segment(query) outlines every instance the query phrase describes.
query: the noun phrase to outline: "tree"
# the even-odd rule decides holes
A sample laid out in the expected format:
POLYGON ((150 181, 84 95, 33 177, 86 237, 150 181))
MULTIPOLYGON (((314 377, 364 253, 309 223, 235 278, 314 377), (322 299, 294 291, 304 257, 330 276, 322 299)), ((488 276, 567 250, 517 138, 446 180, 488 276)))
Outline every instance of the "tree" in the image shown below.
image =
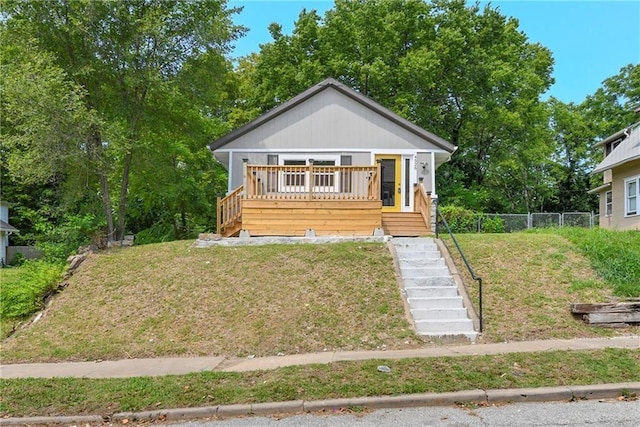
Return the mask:
POLYGON ((593 131, 595 138, 601 140, 639 120, 633 111, 640 106, 640 64, 630 64, 620 69, 618 74, 604 80, 601 86, 593 95, 589 95, 579 106, 593 131))
POLYGON ((252 89, 243 93, 242 104, 263 112, 285 101, 325 77, 332 76, 417 124, 447 139, 459 147, 451 162, 439 169, 439 195, 445 200, 466 191, 465 202, 472 202, 477 210, 505 204, 503 184, 488 178, 495 175, 500 162, 550 142, 539 137, 546 126, 544 106, 537 98, 552 84, 551 71, 553 62, 550 52, 539 44, 531 44, 519 29, 517 20, 506 17, 489 5, 482 9, 477 5, 468 6, 463 0, 426 2, 417 0, 387 1, 350 1, 338 0, 322 19, 313 11, 302 10, 292 35, 283 35, 277 23, 270 26, 273 42, 261 46, 261 52, 251 59, 251 66, 243 68, 243 78, 252 82, 243 86, 252 89))
POLYGON ((580 107, 572 103, 566 104, 552 97, 548 102, 551 115, 550 128, 554 137, 555 146, 554 161, 554 174, 556 179, 557 193, 557 203, 552 209, 559 212, 568 211, 590 211, 596 207, 595 198, 587 193, 591 186, 590 172, 595 167, 593 146, 594 133, 580 107))
MULTIPOLYGON (((146 127, 155 123, 149 120, 151 97, 169 94, 174 98, 184 95, 178 92, 165 91, 164 87, 177 79, 186 64, 208 55, 222 57, 228 52, 230 42, 242 33, 242 29, 231 24, 231 15, 237 10, 227 9, 225 0, 168 1, 123 0, 116 2, 99 2, 76 0, 59 0, 48 2, 9 1, 2 4, 7 31, 19 37, 37 40, 40 48, 50 54, 59 68, 63 70, 71 83, 83 91, 82 101, 86 110, 97 117, 84 131, 83 146, 85 155, 91 162, 90 174, 97 177, 108 237, 120 239, 126 229, 132 167, 143 163, 137 160, 155 141, 145 139, 154 134, 146 127), (115 186, 116 198, 112 199, 112 190, 115 186), (117 224, 111 217, 115 210, 117 224)), ((209 110, 201 103, 194 107, 202 120, 215 120, 215 104, 209 110)), ((212 76, 213 81, 226 78, 222 76, 212 76)), ((34 138, 33 144, 45 145, 34 138)), ((170 102, 170 98, 154 104, 170 102)), ((185 115, 195 114, 191 108, 185 115)))

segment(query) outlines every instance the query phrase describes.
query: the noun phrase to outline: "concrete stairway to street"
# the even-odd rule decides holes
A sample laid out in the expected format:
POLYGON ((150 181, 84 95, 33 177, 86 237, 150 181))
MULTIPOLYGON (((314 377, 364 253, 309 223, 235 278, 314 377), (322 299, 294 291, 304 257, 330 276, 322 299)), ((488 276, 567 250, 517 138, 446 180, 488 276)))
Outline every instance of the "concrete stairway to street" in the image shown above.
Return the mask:
POLYGON ((428 337, 439 338, 458 338, 463 337, 472 341, 476 340, 478 334, 474 329, 473 323, 468 314, 456 284, 433 238, 392 238, 391 242, 395 249, 402 280, 403 294, 409 306, 418 334, 428 337))

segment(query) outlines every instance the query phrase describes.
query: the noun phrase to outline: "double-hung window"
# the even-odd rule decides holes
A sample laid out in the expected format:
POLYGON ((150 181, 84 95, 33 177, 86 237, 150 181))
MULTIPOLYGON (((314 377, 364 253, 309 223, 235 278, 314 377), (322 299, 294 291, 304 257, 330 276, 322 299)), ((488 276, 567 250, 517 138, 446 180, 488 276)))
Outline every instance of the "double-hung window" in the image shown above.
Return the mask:
POLYGON ((606 192, 605 193, 605 216, 610 217, 608 216, 612 216, 613 201, 612 198, 612 191, 608 191, 606 192))
POLYGON ((636 176, 629 178, 625 179, 625 216, 638 215, 638 204, 640 200, 640 176, 636 176))

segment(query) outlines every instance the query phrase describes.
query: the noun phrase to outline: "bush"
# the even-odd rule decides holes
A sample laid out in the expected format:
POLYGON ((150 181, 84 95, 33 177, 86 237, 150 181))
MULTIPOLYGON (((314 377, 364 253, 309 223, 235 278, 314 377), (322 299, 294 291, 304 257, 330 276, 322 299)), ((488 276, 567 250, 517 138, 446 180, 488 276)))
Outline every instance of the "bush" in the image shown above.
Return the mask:
POLYGON ((460 233, 477 232, 478 215, 471 210, 455 205, 449 205, 438 208, 447 222, 450 228, 453 233, 460 233))
POLYGON ((31 315, 43 307, 43 300, 46 295, 56 289, 65 268, 64 263, 56 263, 39 260, 37 261, 27 261, 19 269, 15 269, 15 276, 16 280, 6 281, 3 279, 0 289, 0 319, 16 319, 25 317, 31 315))
POLYGON ((481 220, 481 231, 487 233, 505 233, 505 223, 503 219, 497 216, 491 217, 483 216, 481 220))

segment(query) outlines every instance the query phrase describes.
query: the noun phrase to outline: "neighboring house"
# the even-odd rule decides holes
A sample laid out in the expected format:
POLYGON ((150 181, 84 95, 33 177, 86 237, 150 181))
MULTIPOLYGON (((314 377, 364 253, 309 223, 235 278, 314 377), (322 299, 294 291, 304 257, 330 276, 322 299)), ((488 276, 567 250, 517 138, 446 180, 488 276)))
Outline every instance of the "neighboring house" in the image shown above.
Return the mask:
POLYGON ((602 162, 594 169, 593 174, 603 173, 603 185, 589 191, 590 193, 599 195, 599 227, 623 230, 640 230, 640 122, 618 132, 595 145, 603 148, 605 156, 602 162))
POLYGON ((11 233, 18 232, 18 229, 10 225, 8 221, 8 206, 5 202, 0 200, 0 266, 3 266, 7 264, 7 248, 9 244, 8 240, 11 233))
POLYGON ((450 158, 456 147, 443 139, 417 126, 356 91, 333 79, 327 79, 238 129, 212 143, 210 147, 215 157, 229 171, 228 194, 218 205, 218 232, 226 236, 236 235, 243 229, 251 235, 286 235, 301 236, 312 231, 317 235, 369 235, 382 232, 395 235, 422 235, 431 232, 431 200, 436 197, 435 169, 450 158))

